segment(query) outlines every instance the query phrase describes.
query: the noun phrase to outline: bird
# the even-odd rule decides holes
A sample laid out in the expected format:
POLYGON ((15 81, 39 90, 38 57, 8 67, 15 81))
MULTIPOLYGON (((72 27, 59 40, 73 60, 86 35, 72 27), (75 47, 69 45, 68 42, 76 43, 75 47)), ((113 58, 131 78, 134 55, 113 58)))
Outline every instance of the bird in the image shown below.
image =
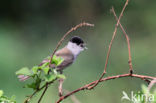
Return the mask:
MULTIPOLYGON (((56 69, 56 70, 60 72, 60 74, 62 74, 64 69, 68 67, 69 66, 74 63, 80 53, 86 49, 87 49, 86 45, 82 39, 78 36, 75 36, 71 38, 68 43, 65 47, 59 50, 54 54, 58 57, 59 57, 63 58, 63 62, 59 65, 56 67, 56 66, 52 64, 51 67, 56 69)), ((65 79, 61 78, 59 80, 59 84, 58 89, 60 98, 63 94, 62 87, 64 80, 65 79)), ((47 62, 51 62, 50 61, 49 59, 45 59, 45 61, 44 59, 40 65, 42 65, 47 62)))
MULTIPOLYGON (((86 49, 87 49, 86 45, 82 39, 83 38, 81 38, 78 36, 73 36, 69 41, 66 46, 61 49, 57 51, 56 51, 55 55, 58 57, 59 57, 63 58, 63 62, 59 65, 56 67, 56 66, 52 64, 51 67, 56 69, 56 70, 60 72, 61 75, 63 71, 63 70, 69 66, 74 63, 80 53, 86 49)), ((49 59, 45 59, 41 62, 40 66, 44 64, 45 63, 50 61, 49 59)))

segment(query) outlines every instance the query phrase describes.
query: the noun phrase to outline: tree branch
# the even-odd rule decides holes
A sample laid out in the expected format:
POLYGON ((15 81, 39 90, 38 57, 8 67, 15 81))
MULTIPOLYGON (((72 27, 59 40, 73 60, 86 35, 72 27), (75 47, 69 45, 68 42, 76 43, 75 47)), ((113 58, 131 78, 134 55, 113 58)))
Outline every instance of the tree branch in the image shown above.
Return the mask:
MULTIPOLYGON (((125 30, 121 24, 119 20, 119 25, 122 31, 126 38, 128 47, 129 59, 128 61, 130 74, 134 73, 133 72, 132 62, 131 51, 130 44, 130 40, 125 30)), ((114 16, 116 20, 117 21, 118 21, 118 17, 117 17, 114 9, 113 6, 111 10, 114 15, 114 16)))
POLYGON ((111 50, 112 44, 116 35, 118 25, 119 25, 121 17, 122 17, 125 9, 128 4, 129 0, 127 0, 125 3, 125 4, 120 14, 119 18, 115 27, 115 29, 113 33, 113 35, 111 41, 109 45, 109 48, 107 54, 105 65, 104 70, 102 74, 97 82, 98 83, 94 83, 96 84, 90 87, 88 87, 88 89, 92 89, 96 86, 97 86, 100 81, 106 73, 106 71, 107 67, 110 54, 111 50))
POLYGON ((47 82, 45 88, 38 101, 38 103, 40 103, 44 95, 48 88, 48 84, 47 82))
MULTIPOLYGON (((107 77, 100 80, 99 83, 102 82, 114 79, 126 77, 132 77, 139 78, 143 80, 144 79, 152 79, 152 80, 156 79, 156 77, 146 76, 145 75, 131 74, 127 73, 129 74, 124 74, 113 76, 107 77)), ((94 81, 88 84, 73 91, 69 93, 64 96, 60 97, 58 101, 55 103, 59 103, 68 97, 78 92, 87 89, 85 90, 89 90, 88 87, 89 87, 96 84, 98 81, 97 79, 96 81, 94 81)))

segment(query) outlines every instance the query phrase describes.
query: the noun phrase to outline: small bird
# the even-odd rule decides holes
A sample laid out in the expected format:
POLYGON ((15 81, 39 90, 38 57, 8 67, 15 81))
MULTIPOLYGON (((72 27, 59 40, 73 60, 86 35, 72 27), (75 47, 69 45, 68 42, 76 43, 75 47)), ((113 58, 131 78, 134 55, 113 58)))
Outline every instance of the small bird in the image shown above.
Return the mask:
MULTIPOLYGON (((56 67, 54 65, 50 66, 54 68, 55 67, 57 71, 58 71, 62 74, 63 69, 69 66, 75 61, 77 57, 80 53, 81 52, 85 50, 86 49, 87 49, 84 42, 80 37, 76 36, 75 36, 71 38, 67 45, 63 48, 59 50, 54 54, 58 57, 60 57, 64 59, 64 60, 61 64, 56 67)), ((40 65, 44 64, 46 62, 50 60, 46 59, 45 60, 44 59, 40 65)))
MULTIPOLYGON (((75 36, 71 38, 67 45, 63 48, 57 51, 55 54, 57 57, 60 57, 64 59, 62 63, 56 67, 54 67, 56 66, 52 64, 51 68, 52 66, 52 68, 56 68, 56 70, 60 72, 61 75, 63 73, 63 69, 64 69, 69 66, 75 61, 77 57, 80 53, 81 52, 85 50, 86 49, 87 49, 84 42, 80 37, 76 36, 75 36)), ((58 89, 60 98, 63 94, 62 87, 64 79, 62 78, 59 79, 59 84, 58 89)), ((49 62, 49 59, 45 59, 45 61, 44 59, 40 65, 44 64, 45 62, 49 62)))

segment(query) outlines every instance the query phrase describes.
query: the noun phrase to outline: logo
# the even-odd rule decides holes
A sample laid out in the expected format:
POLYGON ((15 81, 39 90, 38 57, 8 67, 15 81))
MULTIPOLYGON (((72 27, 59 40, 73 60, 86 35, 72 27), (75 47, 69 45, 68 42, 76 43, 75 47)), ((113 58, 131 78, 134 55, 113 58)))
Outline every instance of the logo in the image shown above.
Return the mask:
POLYGON ((155 99, 153 94, 144 94, 140 92, 134 93, 132 90, 129 97, 128 95, 124 90, 122 93, 123 95, 121 99, 121 101, 126 100, 134 102, 132 103, 145 102, 153 102, 155 99))

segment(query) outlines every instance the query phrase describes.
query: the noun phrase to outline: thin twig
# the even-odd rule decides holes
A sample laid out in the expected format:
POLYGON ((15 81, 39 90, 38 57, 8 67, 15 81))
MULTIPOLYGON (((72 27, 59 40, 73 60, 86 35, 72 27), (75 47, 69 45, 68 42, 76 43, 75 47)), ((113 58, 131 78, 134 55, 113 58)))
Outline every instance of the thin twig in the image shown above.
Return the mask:
MULTIPOLYGON (((122 31, 126 38, 128 47, 129 59, 128 61, 130 74, 134 73, 133 72, 132 62, 131 51, 130 44, 130 40, 125 30, 121 24, 119 20, 119 25, 122 31)), ((118 18, 113 7, 112 8, 111 10, 114 15, 114 16, 117 22, 118 20, 118 18)))
POLYGON ((58 92, 59 90, 59 96, 60 98, 63 94, 63 89, 62 88, 64 80, 65 79, 61 78, 59 80, 58 92))
MULTIPOLYGON (((120 22, 119 21, 119 25, 122 31, 126 38, 128 47, 129 58, 128 62, 129 66, 129 71, 131 75, 133 72, 132 62, 131 53, 130 44, 130 40, 125 30, 120 22)), ((111 11, 113 14, 116 20, 117 22, 118 20, 118 18, 113 7, 112 7, 111 11)), ((151 80, 146 79, 144 79, 149 85, 150 81, 151 80)))
MULTIPOLYGON (((51 56, 49 63, 49 68, 52 61, 52 59, 57 50, 62 43, 65 38, 72 32, 76 30, 81 27, 86 26, 88 26, 93 27, 94 25, 95 24, 91 24, 89 23, 84 22, 82 23, 81 23, 72 28, 67 32, 66 32, 59 42, 58 43, 51 56)), ((41 101, 43 96, 44 96, 45 93, 48 88, 49 83, 46 83, 45 88, 42 94, 41 95, 40 99, 39 99, 38 103, 40 103, 40 101, 41 101)))
POLYGON ((40 103, 44 95, 48 88, 48 83, 46 83, 46 87, 45 88, 38 101, 38 103, 40 103))
POLYGON ((31 99, 38 91, 37 90, 25 100, 24 103, 28 103, 31 99))
POLYGON ((119 25, 120 20, 123 15, 125 9, 128 4, 129 0, 127 0, 120 14, 119 18, 115 27, 115 29, 113 33, 113 35, 111 41, 109 45, 109 48, 107 54, 105 65, 104 70, 102 74, 97 82, 98 83, 94 83, 96 84, 90 87, 88 87, 88 89, 92 89, 96 86, 97 86, 99 82, 103 77, 106 73, 106 71, 107 67, 110 54, 111 50, 112 44, 116 35, 118 25, 119 25))
POLYGON ((40 103, 44 95, 48 88, 48 84, 47 82, 45 88, 38 101, 38 103, 40 103))
MULTIPOLYGON (((125 77, 132 77, 139 78, 143 80, 144 79, 152 79, 152 80, 156 79, 156 77, 146 76, 145 75, 131 74, 127 73, 129 74, 124 74, 113 76, 107 77, 100 80, 99 82, 102 82, 114 79, 125 77)), ((73 91, 69 93, 64 96, 60 97, 58 101, 55 103, 59 103, 68 97, 78 92, 86 89, 87 90, 88 90, 88 86, 89 87, 96 84, 98 81, 97 79, 96 81, 94 81, 88 84, 73 91)))
POLYGON ((155 79, 151 81, 148 87, 148 88, 149 93, 154 84, 156 84, 156 79, 155 79))

